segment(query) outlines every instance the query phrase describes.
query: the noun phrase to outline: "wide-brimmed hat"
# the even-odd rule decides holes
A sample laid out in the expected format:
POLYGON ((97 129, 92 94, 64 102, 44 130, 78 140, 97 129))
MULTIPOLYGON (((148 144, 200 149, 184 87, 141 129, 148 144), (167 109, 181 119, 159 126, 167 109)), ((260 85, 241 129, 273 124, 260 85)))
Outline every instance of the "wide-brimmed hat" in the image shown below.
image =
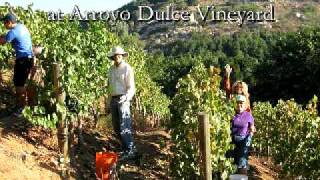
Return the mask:
POLYGON ((122 55, 126 57, 127 55, 128 57, 128 53, 124 51, 124 49, 122 47, 118 46, 114 47, 113 47, 108 54, 108 57, 111 58, 115 56, 116 55, 122 55))

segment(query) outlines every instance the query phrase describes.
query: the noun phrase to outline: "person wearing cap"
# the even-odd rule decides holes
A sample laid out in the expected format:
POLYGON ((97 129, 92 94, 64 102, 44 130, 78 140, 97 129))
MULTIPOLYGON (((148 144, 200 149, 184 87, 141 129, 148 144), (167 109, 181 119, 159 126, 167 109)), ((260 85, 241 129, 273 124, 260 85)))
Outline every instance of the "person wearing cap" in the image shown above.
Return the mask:
POLYGON ((121 141, 123 151, 122 154, 123 157, 129 156, 133 157, 136 155, 136 151, 133 140, 132 131, 132 123, 130 115, 130 102, 135 94, 134 73, 132 67, 124 61, 124 57, 128 57, 128 53, 124 51, 124 49, 119 46, 115 46, 117 47, 112 48, 108 55, 109 58, 113 61, 113 65, 110 67, 109 74, 109 82, 108 82, 111 93, 111 99, 107 106, 107 111, 110 112, 111 110, 113 127, 116 134, 121 141))
POLYGON ((247 107, 246 111, 251 112, 250 103, 250 95, 248 91, 248 84, 242 81, 237 81, 232 84, 232 87, 231 85, 230 74, 231 76, 232 69, 228 63, 225 67, 225 71, 223 79, 223 86, 226 92, 227 97, 228 99, 232 99, 237 95, 244 95, 246 98, 246 107, 247 107))
POLYGON ((234 152, 234 156, 235 164, 237 165, 238 171, 241 174, 247 174, 248 162, 248 155, 249 147, 250 147, 253 134, 255 132, 254 119, 252 115, 252 114, 247 111, 246 112, 247 106, 247 102, 246 104, 247 99, 246 96, 242 95, 237 95, 235 96, 236 104, 236 109, 235 107, 236 113, 231 122, 231 132, 232 142, 235 146, 234 152))
POLYGON ((21 115, 23 109, 27 102, 26 95, 26 91, 25 84, 27 80, 31 70, 33 66, 33 61, 32 42, 30 33, 26 26, 22 24, 17 22, 16 15, 9 13, 2 18, 2 22, 4 23, 5 28, 9 30, 6 35, 0 37, 0 44, 3 45, 6 43, 11 43, 15 51, 16 58, 15 62, 13 80, 16 91, 17 111, 13 115, 21 115))

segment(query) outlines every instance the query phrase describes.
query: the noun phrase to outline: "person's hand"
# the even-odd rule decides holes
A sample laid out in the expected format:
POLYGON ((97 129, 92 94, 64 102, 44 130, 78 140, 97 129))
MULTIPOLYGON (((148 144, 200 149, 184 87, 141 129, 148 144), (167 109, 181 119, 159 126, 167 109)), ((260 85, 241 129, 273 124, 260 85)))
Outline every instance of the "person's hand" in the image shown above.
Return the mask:
POLYGON ((250 133, 247 138, 246 141, 246 146, 250 146, 252 141, 252 134, 250 133))
POLYGON ((232 71, 232 69, 229 64, 226 64, 225 68, 225 72, 228 77, 229 77, 232 71))
POLYGON ((0 45, 2 45, 6 43, 5 36, 6 35, 0 35, 0 45))
POLYGON ((252 138, 254 133, 252 131, 251 133, 250 131, 250 135, 252 138))
POLYGON ((36 56, 41 54, 43 50, 43 47, 38 45, 36 46, 34 46, 33 49, 33 54, 36 56))
POLYGON ((122 95, 120 98, 119 103, 123 103, 127 101, 127 96, 126 95, 122 95))
POLYGON ((106 115, 109 115, 111 113, 111 109, 110 106, 107 106, 106 109, 106 115))

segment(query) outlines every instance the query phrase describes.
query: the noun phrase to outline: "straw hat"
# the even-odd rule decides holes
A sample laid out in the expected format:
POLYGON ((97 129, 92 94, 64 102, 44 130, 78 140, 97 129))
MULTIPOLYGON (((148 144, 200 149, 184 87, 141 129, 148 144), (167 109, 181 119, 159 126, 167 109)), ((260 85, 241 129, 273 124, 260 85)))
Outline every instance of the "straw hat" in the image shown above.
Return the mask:
POLYGON ((118 46, 114 47, 113 47, 108 54, 108 57, 111 58, 116 55, 122 55, 126 57, 128 56, 128 53, 124 51, 124 49, 122 47, 118 46))

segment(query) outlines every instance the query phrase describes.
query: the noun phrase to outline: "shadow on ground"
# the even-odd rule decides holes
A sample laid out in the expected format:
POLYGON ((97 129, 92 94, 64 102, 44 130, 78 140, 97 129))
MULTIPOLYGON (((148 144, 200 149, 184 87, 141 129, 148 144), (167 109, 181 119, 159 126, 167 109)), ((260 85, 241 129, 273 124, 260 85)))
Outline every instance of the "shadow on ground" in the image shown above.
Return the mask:
MULTIPOLYGON (((129 160, 121 162, 118 162, 117 166, 118 172, 118 176, 121 180, 142 179, 167 179, 167 172, 169 156, 160 149, 164 148, 165 144, 168 140, 168 138, 159 134, 149 132, 151 133, 138 133, 134 135, 136 145, 138 150, 139 158, 133 160, 129 160)), ((78 176, 79 179, 91 179, 95 178, 95 156, 96 152, 119 152, 121 148, 118 140, 113 136, 106 136, 96 132, 89 132, 87 131, 83 133, 83 143, 78 145, 76 148, 77 150, 73 165, 81 176, 78 176)))
MULTIPOLYGON (((129 160, 117 164, 118 170, 118 175, 121 180, 142 179, 167 179, 170 156, 167 149, 170 139, 165 131, 151 131, 147 132, 137 132, 134 136, 135 141, 139 154, 139 158, 135 160, 129 160)), ((15 102, 13 93, 6 88, 0 87, 0 133, 1 137, 5 137, 9 135, 13 135, 24 138, 27 141, 36 147, 42 146, 50 150, 54 155, 53 159, 57 159, 58 151, 56 131, 33 126, 30 122, 23 118, 18 118, 10 115, 13 111, 15 102), (50 140, 54 140, 57 142, 50 142, 50 140)), ((118 140, 108 132, 102 134, 94 130, 96 128, 83 128, 82 137, 84 138, 80 141, 76 138, 74 145, 70 147, 71 159, 72 175, 78 179, 95 179, 95 158, 96 152, 119 152, 121 148, 118 140)), ((52 162, 41 162, 40 166, 53 172, 59 173, 56 167, 52 166, 52 162)))
POLYGON ((261 175, 257 168, 253 166, 250 166, 250 168, 248 172, 248 175, 249 179, 256 180, 264 180, 260 177, 261 175))

